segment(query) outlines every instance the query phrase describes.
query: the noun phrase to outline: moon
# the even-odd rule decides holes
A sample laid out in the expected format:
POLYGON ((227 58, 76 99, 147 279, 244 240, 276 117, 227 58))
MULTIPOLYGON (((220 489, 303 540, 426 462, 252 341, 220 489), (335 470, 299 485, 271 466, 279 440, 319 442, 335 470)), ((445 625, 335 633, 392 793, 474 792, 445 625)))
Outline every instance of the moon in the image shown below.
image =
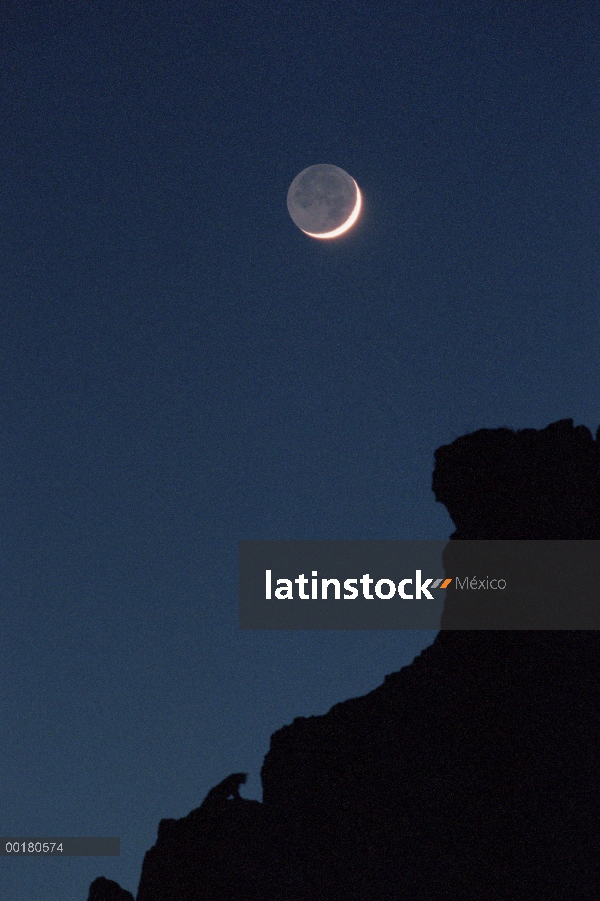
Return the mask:
POLYGON ((339 167, 329 164, 317 164, 304 169, 293 180, 287 193, 287 207, 293 222, 308 236, 319 239, 333 239, 347 232, 356 222, 360 212, 362 200, 360 191, 356 182, 349 174, 339 167))

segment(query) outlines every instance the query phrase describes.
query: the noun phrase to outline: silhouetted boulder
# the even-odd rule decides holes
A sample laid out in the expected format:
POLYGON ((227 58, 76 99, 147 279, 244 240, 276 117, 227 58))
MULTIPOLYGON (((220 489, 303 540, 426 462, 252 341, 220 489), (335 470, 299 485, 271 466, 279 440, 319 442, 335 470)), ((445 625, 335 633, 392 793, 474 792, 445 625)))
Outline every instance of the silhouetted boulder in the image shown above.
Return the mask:
POLYGON ((454 584, 447 590, 441 629, 527 629, 600 629, 600 611, 597 599, 600 582, 600 558, 596 544, 600 537, 600 456, 598 444, 585 426, 573 427, 573 419, 557 421, 541 431, 527 429, 517 432, 506 429, 483 429, 436 450, 433 489, 437 500, 444 503, 457 527, 444 553, 445 573, 455 575, 457 571, 510 576, 508 591, 458 592, 454 584))
POLYGON ((432 486, 437 501, 445 505, 457 529, 451 537, 455 539, 493 540, 504 539, 564 540, 600 538, 600 458, 597 433, 595 442, 586 426, 573 427, 573 419, 565 419, 551 424, 543 430, 527 429, 515 432, 506 428, 478 430, 436 450, 432 486))
MULTIPOLYGON (((204 804, 182 820, 161 820, 156 845, 146 854, 137 901, 459 901, 506 899, 596 901, 600 896, 600 784, 598 768, 600 741, 600 645, 596 631, 444 631, 410 664, 367 695, 337 704, 325 715, 297 719, 274 734, 262 768, 263 804, 225 795, 217 786, 218 803, 204 804)), ((540 431, 480 430, 437 450, 433 485, 436 498, 445 504, 456 526, 455 548, 461 539, 596 540, 600 537, 599 454, 590 432, 565 419, 540 431)))
POLYGON ((263 833, 260 802, 241 798, 238 787, 247 780, 245 772, 230 775, 211 790, 201 805, 182 819, 162 819, 159 824, 157 843, 145 854, 137 901, 152 901, 159 898, 163 901, 177 901, 206 896, 197 892, 204 886, 208 886, 210 899, 233 898, 261 875, 253 861, 261 851, 260 844, 263 833))
POLYGON ((118 883, 112 880, 107 879, 104 877, 99 877, 91 883, 88 897, 88 901, 134 901, 133 895, 128 891, 122 889, 118 883))

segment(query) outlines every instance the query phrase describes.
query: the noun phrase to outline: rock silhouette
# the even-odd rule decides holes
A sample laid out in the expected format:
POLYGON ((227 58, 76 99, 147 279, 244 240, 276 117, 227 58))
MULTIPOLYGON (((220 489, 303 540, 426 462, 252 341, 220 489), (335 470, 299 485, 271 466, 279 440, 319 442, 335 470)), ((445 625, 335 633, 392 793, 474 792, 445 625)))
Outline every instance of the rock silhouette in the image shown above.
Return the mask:
POLYGON ((247 780, 247 773, 234 773, 227 777, 210 790, 201 806, 204 811, 211 807, 220 806, 229 800, 242 800, 239 791, 240 784, 245 784, 247 780))
POLYGON ((104 877, 99 877, 91 884, 88 897, 88 901, 134 901, 133 895, 128 891, 121 888, 117 882, 109 880, 104 877))
MULTIPOLYGON (((596 901, 600 896, 600 791, 598 766, 600 742, 600 643, 596 631, 455 631, 442 628, 431 647, 369 694, 337 704, 326 715, 297 719, 274 734, 262 769, 263 803, 224 795, 237 773, 211 791, 203 805, 181 820, 161 820, 156 845, 146 854, 137 899, 141 901, 361 901, 512 901, 516 898, 532 901, 596 901)), ((600 539, 600 453, 589 431, 564 419, 540 431, 480 430, 437 450, 433 486, 436 499, 445 504, 456 526, 452 540, 600 539)))
POLYGON ((437 500, 445 505, 457 528, 451 538, 464 540, 533 539, 564 540, 600 538, 600 480, 598 439, 600 428, 594 441, 590 432, 585 426, 574 427, 572 418, 553 423, 542 430, 526 429, 516 432, 506 429, 483 429, 462 437, 436 451, 432 487, 437 500))

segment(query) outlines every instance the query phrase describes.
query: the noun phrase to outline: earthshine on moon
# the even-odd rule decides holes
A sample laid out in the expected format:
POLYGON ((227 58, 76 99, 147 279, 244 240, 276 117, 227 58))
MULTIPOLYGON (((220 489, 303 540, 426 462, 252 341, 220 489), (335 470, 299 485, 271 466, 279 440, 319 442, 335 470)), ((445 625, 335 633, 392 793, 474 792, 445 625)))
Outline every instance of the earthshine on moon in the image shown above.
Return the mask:
POLYGON ((330 239, 338 237, 348 231, 357 221, 361 207, 361 195, 357 184, 349 174, 339 167, 328 164, 319 164, 308 167, 298 174, 290 185, 287 196, 287 207, 292 220, 303 232, 311 237, 321 239, 330 239))

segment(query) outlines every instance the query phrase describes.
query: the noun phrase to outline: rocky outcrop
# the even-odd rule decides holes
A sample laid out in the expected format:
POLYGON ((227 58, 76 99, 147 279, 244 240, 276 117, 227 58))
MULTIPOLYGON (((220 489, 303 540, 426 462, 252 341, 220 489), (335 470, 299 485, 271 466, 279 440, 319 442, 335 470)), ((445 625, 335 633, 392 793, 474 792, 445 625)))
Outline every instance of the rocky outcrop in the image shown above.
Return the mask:
POLYGON ((265 861, 262 845, 264 831, 260 802, 240 798, 215 800, 210 794, 202 805, 180 820, 164 819, 159 823, 157 843, 145 854, 137 901, 182 901, 193 898, 232 899, 239 897, 252 897, 251 890, 261 879, 261 866, 265 861))
MULTIPOLYGON (((263 804, 235 798, 199 808, 180 821, 161 821, 157 843, 146 855, 137 901, 259 901, 373 901, 467 901, 516 898, 591 901, 600 897, 600 788, 598 762, 600 743, 600 643, 594 631, 442 631, 411 665, 385 678, 385 683, 367 695, 337 704, 325 715, 298 719, 274 734, 262 768, 263 804)), ((599 539, 599 448, 588 430, 566 419, 540 431, 482 430, 437 450, 433 486, 436 498, 445 504, 457 528, 452 539, 599 539)))
POLYGON ((99 877, 91 883, 88 897, 88 901, 134 901, 133 895, 128 891, 122 889, 118 883, 112 880, 107 879, 104 877, 99 877))
POLYGON ((164 901, 178 901, 200 897, 209 897, 214 899, 243 897, 261 876, 258 861, 263 861, 261 842, 264 829, 260 802, 241 798, 238 787, 246 782, 247 773, 233 773, 210 790, 202 804, 180 820, 164 819, 159 822, 157 842, 145 855, 137 901, 154 901, 157 897, 164 901), (198 889, 209 888, 209 895, 198 894, 198 889))
POLYGON ((595 442, 585 425, 574 428, 572 418, 555 422, 542 430, 526 429, 517 432, 504 428, 478 430, 436 450, 432 487, 437 501, 445 505, 456 527, 451 538, 466 540, 530 539, 567 540, 600 538, 600 456, 597 431, 595 442))

